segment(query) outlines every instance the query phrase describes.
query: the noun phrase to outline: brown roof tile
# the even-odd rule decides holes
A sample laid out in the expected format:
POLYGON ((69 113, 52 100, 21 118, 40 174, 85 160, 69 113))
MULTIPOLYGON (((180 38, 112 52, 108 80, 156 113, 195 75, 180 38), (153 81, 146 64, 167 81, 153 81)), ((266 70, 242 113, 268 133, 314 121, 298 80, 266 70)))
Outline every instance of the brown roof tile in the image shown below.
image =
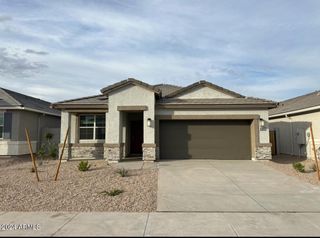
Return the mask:
POLYGON ((320 91, 316 91, 311 93, 294 98, 280 102, 277 108, 275 108, 269 111, 269 115, 272 116, 279 114, 288 113, 295 111, 309 108, 317 106, 320 106, 320 91))

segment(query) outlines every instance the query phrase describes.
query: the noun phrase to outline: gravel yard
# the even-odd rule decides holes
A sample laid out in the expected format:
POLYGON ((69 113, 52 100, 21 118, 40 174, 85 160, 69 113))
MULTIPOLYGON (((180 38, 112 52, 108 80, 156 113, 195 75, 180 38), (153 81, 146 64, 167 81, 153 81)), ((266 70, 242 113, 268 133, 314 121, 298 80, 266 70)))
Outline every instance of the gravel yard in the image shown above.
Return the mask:
MULTIPOLYGON (((312 159, 300 158, 295 156, 285 155, 280 155, 278 156, 274 156, 272 160, 270 161, 264 161, 265 164, 290 176, 294 176, 306 182, 308 182, 314 185, 320 185, 320 182, 318 181, 317 172, 313 171, 312 170, 311 168, 314 163, 315 165, 315 161, 311 160, 312 159), (302 173, 295 170, 292 165, 295 162, 300 162, 305 165, 305 168, 306 172, 302 173)), ((320 166, 320 161, 319 164, 320 166)))
POLYGON ((156 210, 157 194, 157 168, 141 169, 130 169, 128 177, 121 177, 117 172, 118 169, 113 166, 107 165, 106 161, 89 161, 91 168, 85 172, 80 172, 77 167, 80 161, 70 161, 66 163, 62 163, 57 183, 53 181, 57 165, 57 161, 49 161, 38 168, 39 172, 40 182, 36 182, 36 174, 31 172, 32 164, 29 158, 0 158, 0 211, 79 211, 86 212, 93 211, 150 212, 156 210), (113 190, 111 189, 122 189, 124 192, 116 196, 109 196, 100 192, 113 190))

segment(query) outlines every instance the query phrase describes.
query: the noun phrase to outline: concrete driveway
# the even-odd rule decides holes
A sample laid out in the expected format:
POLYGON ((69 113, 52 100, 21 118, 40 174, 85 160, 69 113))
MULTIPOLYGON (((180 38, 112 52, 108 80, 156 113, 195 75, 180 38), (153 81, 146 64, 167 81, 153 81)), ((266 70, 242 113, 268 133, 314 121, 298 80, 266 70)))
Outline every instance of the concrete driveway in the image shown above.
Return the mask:
POLYGON ((296 178, 288 176, 269 167, 258 161, 238 161, 182 160, 180 161, 164 161, 159 163, 158 198, 158 211, 192 212, 320 212, 320 187, 315 186, 301 181, 296 178))

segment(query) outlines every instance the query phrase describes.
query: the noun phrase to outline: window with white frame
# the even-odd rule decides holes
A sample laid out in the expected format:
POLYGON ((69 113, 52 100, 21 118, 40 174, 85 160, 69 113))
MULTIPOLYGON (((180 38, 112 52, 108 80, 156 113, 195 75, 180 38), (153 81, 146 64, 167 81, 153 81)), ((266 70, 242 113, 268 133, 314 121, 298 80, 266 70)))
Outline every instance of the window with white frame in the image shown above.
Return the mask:
POLYGON ((3 139, 4 129, 4 113, 0 113, 0 139, 3 139))
POLYGON ((79 118, 80 119, 79 128, 80 133, 79 134, 79 139, 82 140, 104 140, 105 138, 105 115, 101 114, 94 115, 92 114, 87 114, 85 115, 80 115, 79 118))

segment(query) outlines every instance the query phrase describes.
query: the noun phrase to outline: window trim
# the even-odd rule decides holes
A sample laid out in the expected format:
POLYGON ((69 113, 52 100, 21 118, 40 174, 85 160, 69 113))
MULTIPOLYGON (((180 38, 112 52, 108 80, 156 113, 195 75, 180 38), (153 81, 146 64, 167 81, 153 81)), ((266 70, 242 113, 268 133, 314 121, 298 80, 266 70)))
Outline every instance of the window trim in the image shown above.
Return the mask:
POLYGON ((4 122, 5 118, 4 114, 6 114, 4 112, 0 112, 0 116, 4 117, 3 118, 3 123, 4 124, 0 125, 1 128, 2 126, 2 133, 0 135, 0 140, 4 140, 4 128, 5 120, 4 122))
POLYGON ((104 127, 98 126, 96 126, 96 117, 99 116, 104 116, 106 118, 104 114, 80 114, 78 115, 79 121, 78 131, 79 135, 79 143, 104 143, 105 139, 96 139, 96 129, 101 128, 106 128, 106 124, 104 127), (93 129, 93 139, 81 139, 80 136, 80 129, 83 128, 88 128, 93 129), (94 122, 93 126, 80 126, 80 117, 83 116, 93 116, 94 118, 94 122))

